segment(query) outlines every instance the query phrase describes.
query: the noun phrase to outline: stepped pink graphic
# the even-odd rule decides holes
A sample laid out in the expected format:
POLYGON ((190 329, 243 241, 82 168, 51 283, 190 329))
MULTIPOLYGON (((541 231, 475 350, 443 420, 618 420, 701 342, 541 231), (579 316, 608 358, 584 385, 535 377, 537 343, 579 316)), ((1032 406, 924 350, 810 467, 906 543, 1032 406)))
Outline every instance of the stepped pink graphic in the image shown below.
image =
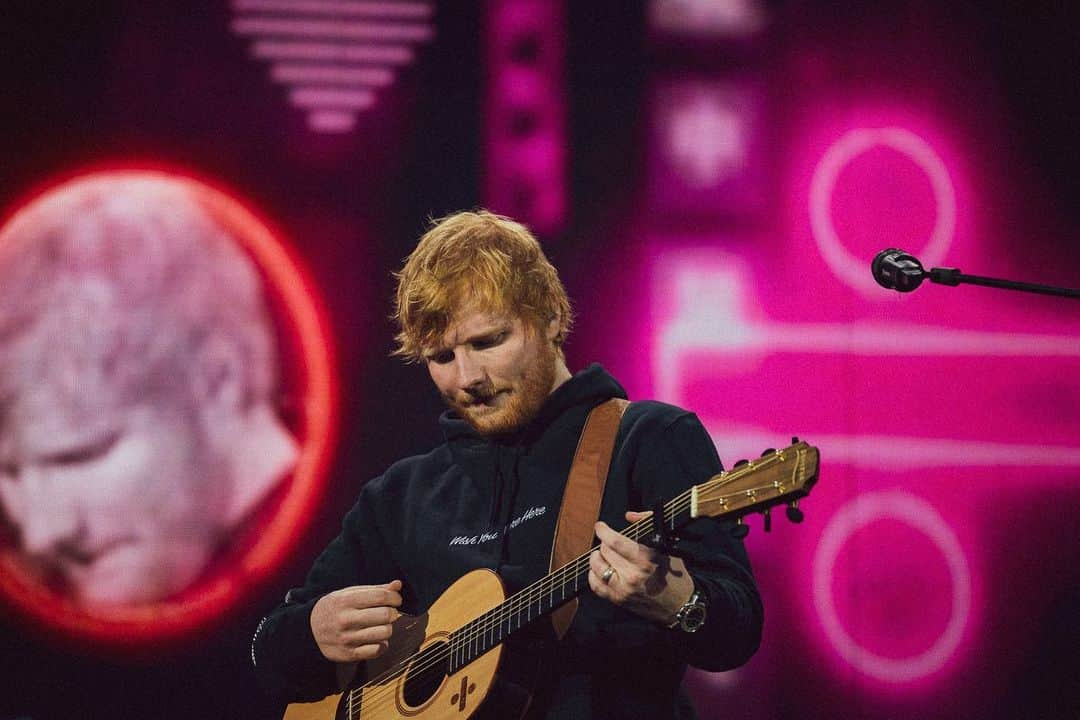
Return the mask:
POLYGON ((415 62, 417 46, 434 38, 433 3, 420 1, 292 0, 233 0, 231 30, 237 35, 251 40, 249 51, 253 58, 270 63, 270 80, 285 87, 288 104, 306 112, 309 129, 322 133, 344 133, 354 129, 358 114, 373 107, 380 91, 393 83, 399 70, 415 62))

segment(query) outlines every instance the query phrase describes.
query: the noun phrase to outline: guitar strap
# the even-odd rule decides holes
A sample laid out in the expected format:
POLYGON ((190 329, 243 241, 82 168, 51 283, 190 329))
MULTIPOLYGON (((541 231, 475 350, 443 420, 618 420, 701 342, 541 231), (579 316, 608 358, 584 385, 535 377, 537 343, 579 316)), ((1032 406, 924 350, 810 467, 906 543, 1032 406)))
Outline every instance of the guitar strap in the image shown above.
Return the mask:
MULTIPOLYGON (((613 398, 595 407, 586 419, 569 473, 554 536, 549 571, 555 571, 590 550, 594 533, 594 524, 598 517, 617 432, 624 412, 630 403, 626 399, 613 398)), ((567 631, 578 608, 578 598, 574 599, 551 613, 552 624, 560 640, 567 631)))

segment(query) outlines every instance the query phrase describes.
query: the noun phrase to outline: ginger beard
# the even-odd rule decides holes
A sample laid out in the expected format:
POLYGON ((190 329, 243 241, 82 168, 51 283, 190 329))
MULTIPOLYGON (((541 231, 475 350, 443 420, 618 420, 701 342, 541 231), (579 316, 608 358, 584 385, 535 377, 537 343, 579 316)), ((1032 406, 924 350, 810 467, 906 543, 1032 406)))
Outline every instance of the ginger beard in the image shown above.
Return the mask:
POLYGON ((524 368, 516 380, 512 380, 502 387, 497 387, 486 375, 483 381, 453 396, 443 395, 445 403, 460 415, 478 434, 485 436, 505 435, 517 431, 535 417, 551 392, 556 378, 557 356, 554 344, 545 338, 542 332, 530 326, 527 330, 530 343, 535 344, 536 350, 531 363, 524 368))

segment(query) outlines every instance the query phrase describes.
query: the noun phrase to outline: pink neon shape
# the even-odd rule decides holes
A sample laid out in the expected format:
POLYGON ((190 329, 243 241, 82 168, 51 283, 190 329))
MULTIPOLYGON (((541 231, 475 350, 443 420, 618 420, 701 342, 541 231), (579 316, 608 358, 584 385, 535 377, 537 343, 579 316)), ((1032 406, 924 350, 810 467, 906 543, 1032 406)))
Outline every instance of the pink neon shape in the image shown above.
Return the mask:
POLYGON ((823 532, 813 560, 813 594, 815 606, 828 638, 841 657, 859 671, 887 683, 906 683, 929 676, 942 669, 959 645, 971 611, 971 579, 966 559, 956 536, 934 507, 922 499, 903 491, 880 491, 860 495, 837 512, 823 532), (831 586, 836 559, 845 542, 858 530, 882 518, 898 520, 925 534, 942 554, 948 567, 952 585, 951 614, 944 630, 930 648, 913 656, 896 659, 882 656, 859 644, 847 631, 837 612, 831 586))
POLYGON ((672 162, 689 186, 696 189, 710 187, 741 169, 746 162, 747 146, 744 118, 718 94, 699 89, 691 98, 684 100, 670 112, 666 136, 667 148, 672 162))
POLYGON ((274 65, 271 69, 271 76, 274 81, 285 83, 301 83, 383 87, 390 84, 394 77, 393 71, 387 68, 342 67, 332 64, 304 64, 283 63, 274 65))
POLYGON ((308 110, 307 127, 318 133, 345 133, 355 128, 357 114, 374 106, 378 98, 367 88, 382 88, 391 84, 395 76, 393 68, 409 64, 416 58, 412 45, 430 40, 435 35, 431 19, 433 8, 431 2, 371 2, 352 0, 233 0, 231 6, 236 15, 229 26, 235 35, 254 37, 250 51, 253 57, 270 61, 271 81, 287 85, 290 105, 308 110))
POLYGON ((299 41, 277 41, 261 40, 253 43, 251 53, 255 58, 277 60, 319 60, 345 62, 382 63, 393 65, 402 65, 410 63, 415 59, 415 54, 409 47, 393 45, 342 44, 299 41))
POLYGON ((927 267, 940 263, 951 244, 956 222, 956 205, 955 192, 949 174, 942 161, 926 141, 906 129, 896 127, 850 130, 828 149, 815 168, 810 188, 809 207, 813 235, 823 257, 836 276, 852 287, 880 300, 888 297, 874 282, 869 271, 870 258, 858 258, 845 248, 838 235, 832 219, 831 202, 838 175, 853 159, 875 147, 887 147, 904 154, 925 172, 933 191, 936 203, 936 218, 930 237, 923 248, 903 248, 916 254, 927 267))
POLYGON ((677 34, 694 35, 711 35, 736 37, 751 36, 761 31, 767 24, 766 12, 758 0, 652 0, 650 11, 650 22, 656 29, 677 34))
POLYGON ((428 18, 433 10, 426 2, 384 2, 337 0, 235 0, 232 4, 234 10, 243 11, 281 12, 303 13, 312 15, 325 14, 344 16, 365 17, 428 18))
POLYGON ((367 90, 330 89, 317 87, 298 87, 290 92, 289 97, 290 102, 298 107, 311 108, 363 109, 371 106, 374 102, 374 94, 367 90))
POLYGON ((349 131, 353 128, 356 122, 356 116, 351 111, 333 110, 313 110, 308 117, 308 125, 317 132, 338 133, 349 131))
POLYGON ((235 33, 241 35, 286 35, 294 37, 329 39, 404 40, 421 42, 431 39, 433 32, 430 26, 404 23, 354 22, 345 22, 330 20, 310 20, 286 18, 258 18, 239 18, 233 22, 232 28, 235 33))

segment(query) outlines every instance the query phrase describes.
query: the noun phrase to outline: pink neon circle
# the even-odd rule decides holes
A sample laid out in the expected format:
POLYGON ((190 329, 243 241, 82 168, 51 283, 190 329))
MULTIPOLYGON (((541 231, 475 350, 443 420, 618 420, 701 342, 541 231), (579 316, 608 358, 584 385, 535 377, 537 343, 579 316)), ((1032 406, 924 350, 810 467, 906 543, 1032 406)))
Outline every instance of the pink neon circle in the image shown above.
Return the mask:
POLYGON ((813 593, 815 606, 828 638, 841 657, 858 670, 877 679, 892 683, 904 683, 925 677, 941 669, 958 647, 970 615, 971 603, 971 579, 964 554, 955 535, 941 516, 928 502, 909 493, 898 491, 882 491, 863 494, 848 503, 833 517, 824 531, 813 560, 813 593), (945 629, 930 648, 921 653, 903 658, 884 657, 862 646, 847 632, 837 613, 831 585, 836 559, 842 547, 856 531, 876 521, 887 518, 899 520, 924 533, 944 556, 950 574, 952 589, 951 613, 945 629))
POLYGON ((889 147, 905 155, 925 172, 933 190, 936 206, 935 223, 928 241, 922 249, 902 248, 918 256, 927 268, 940 263, 951 244, 956 223, 956 203, 953 185, 942 160, 922 138, 903 128, 888 127, 884 128, 851 130, 834 143, 825 153, 815 169, 810 188, 809 210, 813 235, 823 257, 836 276, 854 288, 878 298, 887 297, 873 279, 869 268, 871 259, 854 256, 841 242, 832 221, 831 202, 837 178, 842 169, 858 156, 877 146, 889 147))

